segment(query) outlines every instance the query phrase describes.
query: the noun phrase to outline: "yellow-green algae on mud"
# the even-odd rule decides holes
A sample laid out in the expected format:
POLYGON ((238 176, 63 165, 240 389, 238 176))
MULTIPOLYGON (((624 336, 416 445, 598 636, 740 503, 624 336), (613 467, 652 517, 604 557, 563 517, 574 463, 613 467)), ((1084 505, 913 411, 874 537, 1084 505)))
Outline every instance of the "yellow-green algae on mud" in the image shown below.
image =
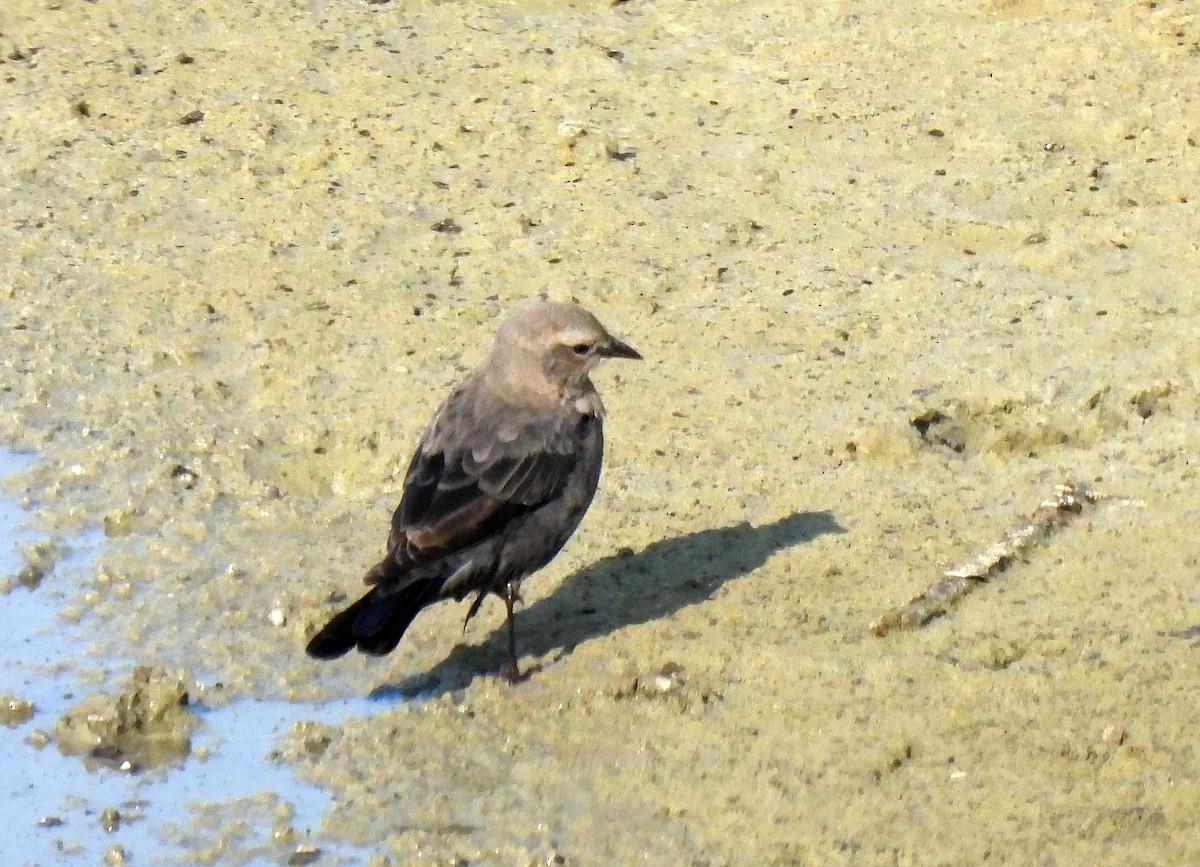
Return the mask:
POLYGON ((431 687, 434 700, 296 734, 288 748, 337 798, 326 830, 367 842, 396 863, 758 864, 1187 863, 1199 860, 1200 770, 1193 711, 1200 704, 1197 444, 1200 21, 1186 3, 1044 2, 807 4, 781 2, 473 3, 9 2, 0 11, 0 301, 5 344, 0 371, 0 434, 42 459, 12 484, 57 534, 100 524, 109 536, 90 585, 72 604, 103 653, 192 670, 220 695, 319 696, 431 687), (446 605, 422 615, 393 657, 316 666, 301 655, 304 639, 377 554, 413 440, 446 388, 480 357, 500 315, 536 294, 580 299, 649 360, 599 377, 609 411, 609 462, 598 502, 564 555, 528 585, 520 638, 534 678, 513 689, 492 676, 503 651, 495 605, 461 635, 462 608, 446 605), (1144 509, 1096 512, 929 628, 876 640, 865 624, 989 542, 1067 479, 1147 501, 1144 509))

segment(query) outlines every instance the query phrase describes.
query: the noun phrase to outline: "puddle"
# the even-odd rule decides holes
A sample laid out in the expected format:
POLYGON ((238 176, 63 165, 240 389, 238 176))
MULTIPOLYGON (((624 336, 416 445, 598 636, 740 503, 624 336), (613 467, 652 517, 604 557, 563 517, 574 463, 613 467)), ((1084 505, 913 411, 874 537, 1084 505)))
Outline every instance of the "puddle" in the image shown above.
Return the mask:
MULTIPOLYGON (((328 792, 300 781, 288 765, 274 763, 269 756, 298 720, 338 723, 347 717, 378 712, 378 699, 359 698, 315 704, 240 699, 218 709, 195 708, 201 719, 190 757, 174 766, 133 772, 105 766, 88 772, 80 758, 64 756, 46 737, 62 714, 90 692, 118 690, 133 669, 133 661, 86 658, 88 619, 79 626, 63 622, 59 614, 104 538, 99 531, 72 542, 41 585, 32 590, 19 585, 0 599, 0 631, 6 636, 0 656, 0 694, 34 702, 33 717, 17 725, 0 726, 0 798, 4 805, 4 863, 25 866, 70 864, 166 864, 285 865, 303 843, 318 849, 319 855, 295 862, 328 865, 365 863, 367 854, 319 835, 320 822, 331 804, 328 792)), ((0 576, 14 576, 22 566, 20 551, 41 538, 23 523, 29 516, 0 493, 0 576)), ((0 451, 0 479, 31 465, 31 459, 0 451)))

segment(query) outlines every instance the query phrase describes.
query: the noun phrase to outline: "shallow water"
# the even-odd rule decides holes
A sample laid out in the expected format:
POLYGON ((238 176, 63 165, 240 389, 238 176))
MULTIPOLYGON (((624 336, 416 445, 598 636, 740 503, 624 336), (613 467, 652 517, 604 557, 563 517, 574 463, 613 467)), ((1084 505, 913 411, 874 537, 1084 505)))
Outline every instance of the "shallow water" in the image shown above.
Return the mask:
MULTIPOLYGON (((320 864, 362 863, 364 855, 345 843, 327 840, 314 833, 331 802, 328 792, 298 780, 290 766, 271 760, 272 749, 298 720, 334 723, 378 709, 379 701, 364 699, 335 700, 321 704, 241 699, 219 708, 195 707, 201 719, 190 757, 169 767, 131 772, 104 766, 88 771, 79 757, 62 755, 52 742, 35 748, 40 732, 53 732, 55 721, 88 692, 116 688, 132 667, 130 660, 91 660, 84 654, 96 624, 79 627, 64 623, 60 614, 76 580, 86 570, 103 541, 103 534, 95 531, 69 543, 68 551, 36 590, 18 586, 0 600, 0 631, 7 636, 0 662, 0 693, 35 702, 34 716, 22 724, 0 729, 0 764, 5 770, 0 797, 4 804, 6 839, 0 864, 98 863, 110 847, 119 846, 138 863, 193 863, 199 852, 220 853, 216 864, 279 864, 302 842, 321 849, 320 864), (113 808, 123 817, 111 833, 102 827, 101 814, 113 808), (291 828, 284 840, 272 840, 273 831, 291 828)), ((19 506, 0 497, 0 576, 16 573, 22 562, 16 551, 39 538, 19 506)), ((0 479, 30 464, 32 459, 0 451, 0 479)))

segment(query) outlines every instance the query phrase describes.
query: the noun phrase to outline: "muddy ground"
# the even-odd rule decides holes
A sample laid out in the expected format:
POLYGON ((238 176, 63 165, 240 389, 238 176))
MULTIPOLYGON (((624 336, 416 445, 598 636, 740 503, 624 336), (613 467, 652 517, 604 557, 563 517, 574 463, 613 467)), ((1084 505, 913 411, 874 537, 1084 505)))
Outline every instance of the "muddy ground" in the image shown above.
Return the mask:
POLYGON ((336 801, 324 827, 400 864, 1182 864, 1200 861, 1200 766, 1193 720, 1200 704, 1197 445, 1200 302, 1200 18, 1187 2, 791 3, 780 0, 631 0, 621 3, 7 1, 0 10, 0 439, 43 458, 9 485, 59 538, 99 524, 109 537, 89 585, 63 614, 87 631, 90 655, 191 670, 203 703, 250 695, 304 699, 371 693, 433 696, 336 727, 302 726, 284 748, 336 801), (501 316, 537 295, 581 301, 648 359, 601 372, 610 450, 600 496, 575 540, 527 589, 519 641, 533 679, 514 689, 495 676, 503 657, 502 606, 490 602, 463 636, 461 606, 427 611, 392 657, 317 665, 302 655, 304 641, 377 557, 412 445, 446 388, 480 359, 501 316), (923 630, 872 636, 866 624, 1000 538, 1066 480, 1145 504, 1100 503, 923 630))

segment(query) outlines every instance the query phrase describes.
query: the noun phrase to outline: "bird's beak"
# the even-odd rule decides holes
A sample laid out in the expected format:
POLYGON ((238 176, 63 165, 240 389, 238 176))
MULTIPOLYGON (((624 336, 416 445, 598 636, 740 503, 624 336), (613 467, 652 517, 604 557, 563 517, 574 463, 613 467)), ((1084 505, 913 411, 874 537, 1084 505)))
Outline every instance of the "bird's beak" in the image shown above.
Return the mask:
POLYGON ((636 360, 642 360, 641 354, 631 346, 610 335, 607 343, 603 346, 599 348, 598 354, 607 358, 622 358, 636 360))

